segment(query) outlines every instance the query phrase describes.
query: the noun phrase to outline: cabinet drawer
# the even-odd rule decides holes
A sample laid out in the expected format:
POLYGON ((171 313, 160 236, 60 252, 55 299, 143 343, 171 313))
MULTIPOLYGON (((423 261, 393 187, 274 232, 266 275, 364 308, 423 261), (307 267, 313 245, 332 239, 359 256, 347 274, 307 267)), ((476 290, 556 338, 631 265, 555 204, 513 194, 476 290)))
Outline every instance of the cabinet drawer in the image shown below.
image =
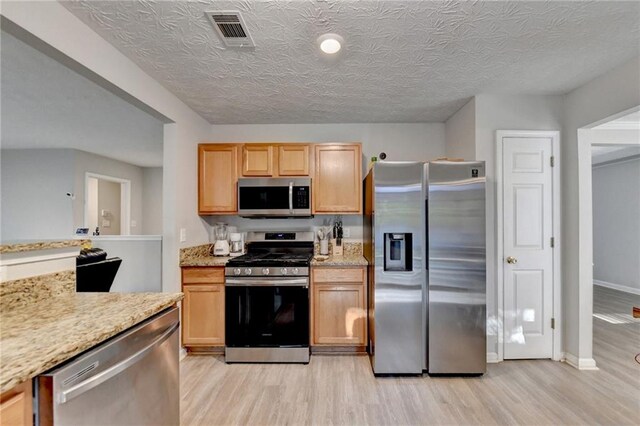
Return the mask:
POLYGON ((313 282, 316 283, 351 283, 349 282, 363 284, 364 280, 364 268, 323 268, 319 269, 313 268, 313 282))
POLYGON ((224 267, 206 268, 183 268, 182 273, 182 278, 183 284, 224 284, 224 267))

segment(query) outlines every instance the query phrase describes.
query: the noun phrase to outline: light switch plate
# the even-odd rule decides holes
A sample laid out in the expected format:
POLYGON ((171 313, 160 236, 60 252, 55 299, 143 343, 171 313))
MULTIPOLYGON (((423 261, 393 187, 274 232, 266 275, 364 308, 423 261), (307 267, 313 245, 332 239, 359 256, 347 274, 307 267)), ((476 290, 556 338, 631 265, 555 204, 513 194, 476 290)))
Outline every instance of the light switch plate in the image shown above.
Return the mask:
POLYGON ((180 242, 186 242, 186 229, 184 228, 180 228, 180 242))

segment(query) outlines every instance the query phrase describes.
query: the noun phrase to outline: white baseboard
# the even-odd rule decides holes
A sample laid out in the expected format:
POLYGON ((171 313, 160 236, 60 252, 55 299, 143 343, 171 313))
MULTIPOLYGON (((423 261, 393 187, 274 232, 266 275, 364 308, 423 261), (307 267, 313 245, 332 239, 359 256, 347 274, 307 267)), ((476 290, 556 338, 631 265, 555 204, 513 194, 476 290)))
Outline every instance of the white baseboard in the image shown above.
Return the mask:
POLYGON ((594 285, 613 289, 624 292, 633 294, 640 295, 640 288, 636 288, 618 284, 606 282, 605 281, 597 280, 593 280, 594 285))
POLYGON ((572 354, 565 351, 562 361, 577 369, 582 370, 599 370, 594 359, 592 358, 579 358, 572 354))
POLYGON ((498 355, 496 352, 488 352, 487 355, 486 362, 489 363, 496 363, 500 362, 498 355))

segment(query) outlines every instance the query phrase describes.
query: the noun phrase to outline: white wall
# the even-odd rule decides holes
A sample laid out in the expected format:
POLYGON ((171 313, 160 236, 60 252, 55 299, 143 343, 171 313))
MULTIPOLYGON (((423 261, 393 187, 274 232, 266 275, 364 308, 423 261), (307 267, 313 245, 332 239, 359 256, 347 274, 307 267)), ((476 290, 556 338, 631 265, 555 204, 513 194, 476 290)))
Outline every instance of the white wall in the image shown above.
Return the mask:
MULTIPOLYGON (((131 234, 140 234, 142 231, 142 223, 143 172, 143 168, 94 154, 82 151, 74 150, 75 162, 75 183, 74 188, 76 195, 76 199, 74 202, 74 221, 75 227, 82 227, 84 223, 85 189, 85 177, 87 172, 128 180, 131 182, 131 189, 130 193, 131 199, 131 213, 130 217, 132 221, 136 221, 136 227, 131 227, 131 234)), ((102 229, 101 223, 99 222, 100 228, 102 229)))
POLYGON ((562 208, 563 240, 563 338, 565 351, 588 365, 592 357, 592 312, 593 305, 592 240, 591 169, 591 155, 589 142, 579 150, 578 129, 640 105, 640 57, 621 65, 565 95, 564 102, 564 118, 562 138, 562 190, 563 204, 562 208))
POLYGON ((217 125, 211 126, 210 142, 217 142, 361 142, 364 157, 363 166, 367 166, 371 157, 383 152, 387 153, 387 161, 424 161, 444 156, 445 152, 445 127, 443 123, 381 123, 377 124, 357 123, 348 124, 293 124, 217 125))
POLYGON ((636 158, 632 160, 619 160, 613 163, 594 166, 592 179, 593 197, 593 242, 594 280, 606 283, 629 288, 640 295, 640 159, 636 158))
POLYGON ((180 246, 196 245, 207 241, 205 228, 196 211, 196 153, 188 148, 195 142, 207 140, 211 132, 211 125, 203 119, 159 83, 148 75, 133 62, 57 2, 1 2, 2 15, 61 54, 74 70, 104 84, 129 100, 147 106, 173 122, 164 126, 163 151, 163 291, 176 291, 180 289, 179 253, 180 246), (187 240, 181 244, 177 238, 180 227, 189 230, 187 240), (184 188, 193 188, 193 192, 184 190, 184 188))
MULTIPOLYGON (((476 160, 485 160, 487 173, 487 221, 486 225, 487 239, 487 314, 489 319, 499 319, 496 279, 497 279, 497 268, 502 266, 498 261, 497 253, 496 226, 497 217, 496 204, 496 130, 560 130, 562 126, 562 96, 530 96, 492 95, 484 94, 476 96, 475 104, 476 108, 476 160)), ((487 352, 497 352, 498 339, 495 333, 490 333, 487 340, 487 352)))
POLYGON ((122 261, 111 288, 110 292, 162 292, 162 241, 160 236, 101 236, 92 238, 93 246, 101 248, 107 252, 108 258, 119 257, 122 261))
POLYGON ((142 203, 143 207, 142 212, 142 230, 141 234, 146 235, 162 235, 162 190, 163 168, 143 168, 143 194, 142 203))
POLYGON ((32 239, 67 239, 73 232, 72 199, 65 194, 74 192, 74 184, 73 167, 74 155, 72 150, 0 150, 1 162, 0 168, 1 178, 1 233, 0 238, 4 241, 32 239))
POLYGON ((476 127, 476 98, 474 97, 445 122, 445 131, 446 141, 445 152, 447 157, 452 158, 461 158, 467 160, 471 160, 475 159, 476 127))

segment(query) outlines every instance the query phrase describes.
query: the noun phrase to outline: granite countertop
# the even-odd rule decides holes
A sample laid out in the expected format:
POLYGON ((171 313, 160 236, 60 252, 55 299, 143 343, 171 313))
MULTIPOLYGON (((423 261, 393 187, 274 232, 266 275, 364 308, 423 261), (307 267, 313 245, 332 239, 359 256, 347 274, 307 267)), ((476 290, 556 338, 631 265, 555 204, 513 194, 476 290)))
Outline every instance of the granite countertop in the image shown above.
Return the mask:
POLYGON ((197 256, 181 259, 180 264, 181 267, 206 267, 225 266, 227 262, 232 258, 227 256, 222 257, 220 256, 203 255, 201 256, 197 256))
POLYGON ((206 267, 225 266, 231 257, 227 256, 212 256, 210 253, 211 244, 205 244, 197 246, 180 249, 180 267, 206 267))
POLYGON ((63 248, 72 247, 80 247, 89 242, 89 240, 83 239, 72 239, 68 240, 46 240, 44 241, 30 240, 7 242, 0 245, 0 254, 5 253, 13 253, 31 251, 63 248))
POLYGON ((368 264, 367 260, 360 254, 347 254, 342 256, 334 256, 330 255, 327 260, 321 261, 317 260, 314 258, 311 262, 311 266, 367 266, 368 264))
POLYGON ((0 365, 0 393, 5 391, 22 382, 28 380, 85 351, 163 310, 182 299, 182 293, 71 293, 57 296, 14 308, 9 305, 0 305, 0 365))

